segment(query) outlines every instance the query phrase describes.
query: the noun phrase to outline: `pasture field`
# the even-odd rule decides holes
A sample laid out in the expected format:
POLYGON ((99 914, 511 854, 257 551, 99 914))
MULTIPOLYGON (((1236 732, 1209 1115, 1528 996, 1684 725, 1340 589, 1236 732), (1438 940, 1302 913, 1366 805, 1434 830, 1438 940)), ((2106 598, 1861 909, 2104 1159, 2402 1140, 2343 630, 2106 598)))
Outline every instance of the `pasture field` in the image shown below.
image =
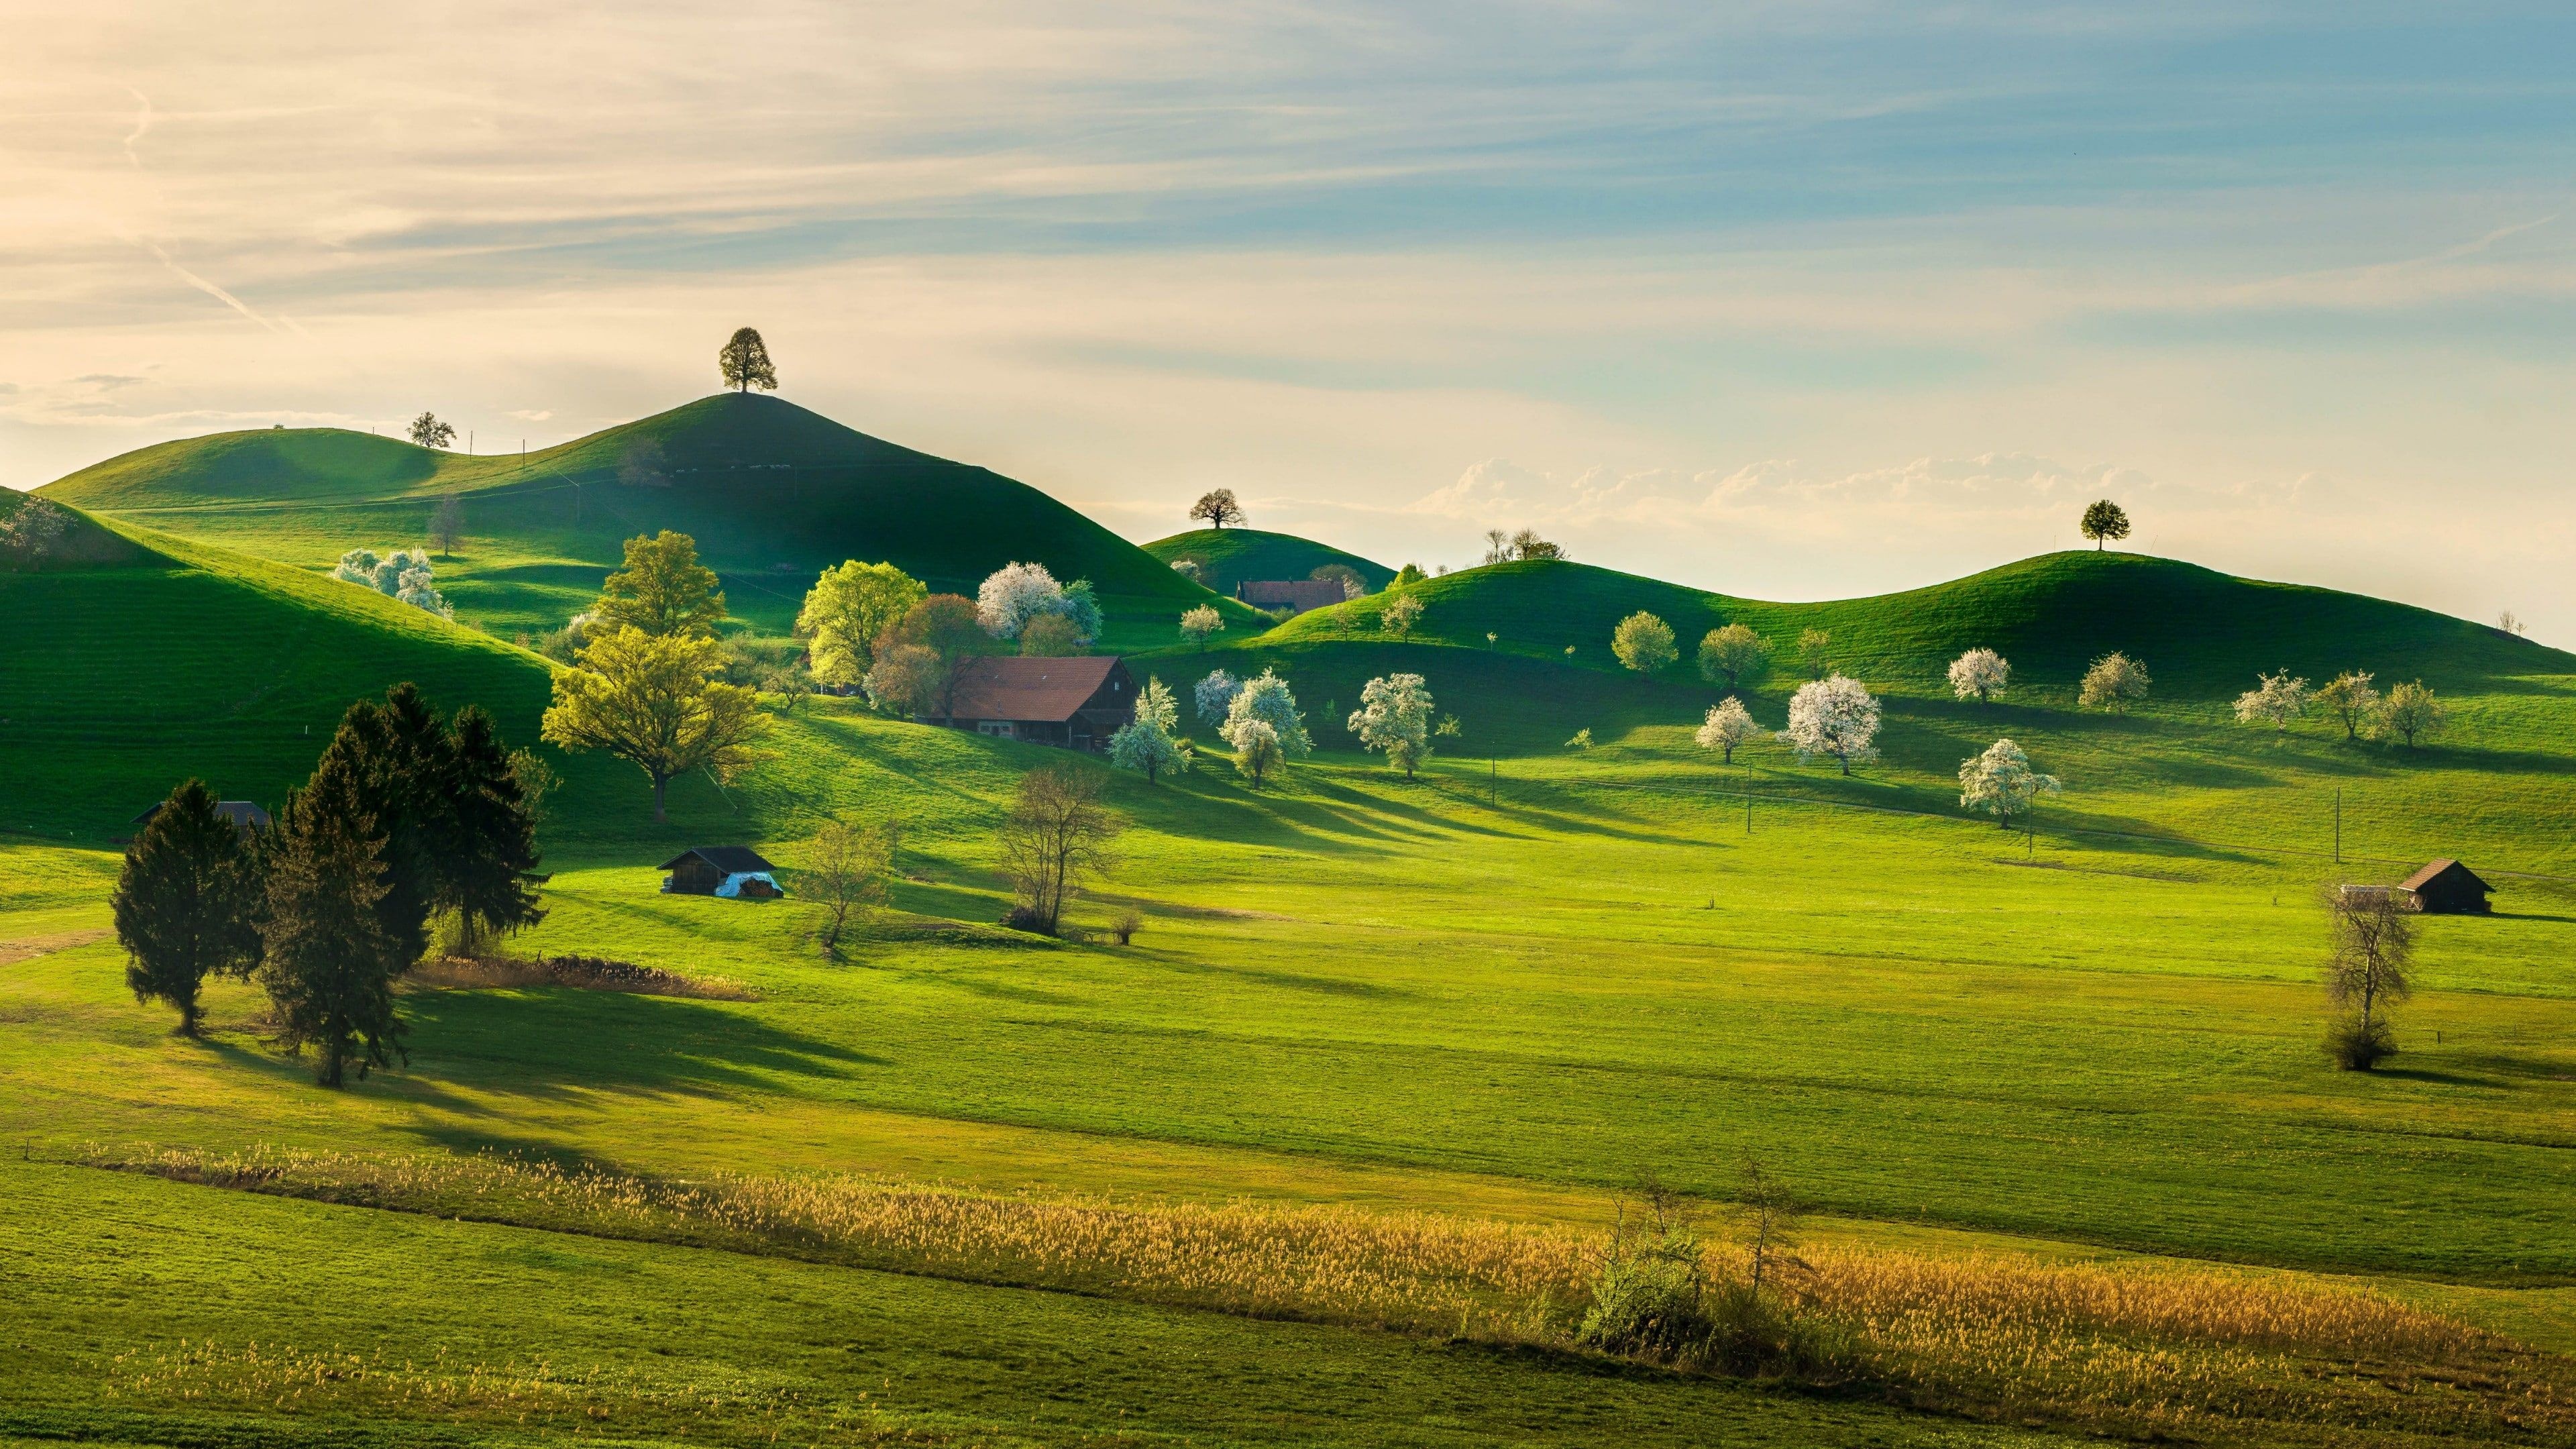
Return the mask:
MULTIPOLYGON (((1127 831, 1063 943, 1006 931, 992 833, 1020 777, 1051 751, 880 719, 849 700, 773 701, 766 760, 730 787, 683 779, 660 826, 630 767, 552 753, 545 920, 510 949, 626 960, 720 987, 697 996, 410 985, 408 1064, 333 1095, 271 1045, 254 990, 216 985, 202 1042, 128 995, 106 905, 126 820, 185 773, 271 804, 303 775, 348 701, 411 678, 441 707, 488 707, 511 743, 533 742, 548 675, 505 626, 578 607, 631 519, 560 538, 516 515, 506 479, 473 493, 457 598, 488 588, 490 634, 319 577, 355 509, 419 511, 447 479, 382 440, 246 436, 228 447, 358 450, 295 476, 261 453, 226 486, 265 496, 190 503, 208 458, 136 456, 82 476, 106 532, 79 566, 0 577, 0 763, 0 1268, 0 1440, 506 1444, 574 1434, 616 1442, 2025 1444, 2062 1430, 2228 1443, 2576 1442, 2576 823, 2576 660, 2456 619, 2127 556, 2052 555, 1916 594, 1802 606, 1746 602, 1572 564, 1507 565, 1430 580, 1412 638, 1390 637, 1375 595, 1262 632, 1243 610, 1209 649, 1172 646, 1168 618, 1197 596, 1144 551, 1110 643, 1182 694, 1210 668, 1291 678, 1319 750, 1257 792, 1207 742, 1191 774, 1105 782, 1127 831), (2053 1264, 2235 1291, 2366 1296, 2449 1318, 2415 1359, 2314 1338, 2210 1337, 2110 1316, 2012 1345, 1875 1321, 1862 1369, 1806 1391, 1657 1370, 1569 1348, 1580 1273, 1498 1308, 1474 1282, 1457 1328, 1295 1296, 1217 1304, 1082 1268, 893 1256, 879 1243, 571 1210, 511 1173, 564 1173, 641 1195, 826 1193, 834 1183, 930 1185, 1054 1215, 1130 1211, 1150 1236, 1189 1212, 1409 1214, 1592 1254, 1649 1177, 1731 1232, 1748 1162, 1807 1202, 1818 1262, 1974 1263, 2017 1283, 2053 1264), (2395 878, 2430 856, 2461 856, 2499 887, 2492 918, 2429 918, 2395 1062, 2371 1075, 2335 1072, 2322 1052, 2322 887, 2395 878), (1721 766, 1689 737, 1718 694, 1687 661, 1699 632, 1730 619, 1785 645, 1810 626, 1885 702, 1884 755, 1848 777, 1763 739, 1721 766), (653 863, 691 844, 752 843, 792 870, 831 816, 901 825, 900 880, 837 959, 814 944, 817 906, 661 896, 653 863), (2227 702, 2259 669, 2427 680, 2450 702, 2451 729, 2420 750, 2356 740, 2314 717, 2279 737, 2234 723, 2227 702), (1370 676, 1419 671, 1459 727, 1416 781, 1364 757, 1340 724, 1370 676), (2068 785, 2023 832, 1958 817, 1957 763, 2007 734, 2068 785), (2125 716, 2075 709, 2074 677, 2110 647, 2147 660, 2157 694, 2125 716), (1685 659, 1644 679, 1609 657, 1610 624, 1641 607, 1674 623, 1685 659), (1940 668, 1979 643, 2014 659, 2014 690, 1989 705, 1950 698, 1940 668), (216 1160, 304 1164, 266 1176, 200 1169, 216 1160), (1131 908, 1145 925, 1127 946, 1102 929, 1131 908)), ((723 541, 737 612, 780 628, 741 581, 782 558, 784 610, 811 575, 786 516, 723 541)), ((1776 728, 1801 672, 1784 658, 1745 697, 1776 728)), ((568 460, 617 473, 614 440, 568 460)))

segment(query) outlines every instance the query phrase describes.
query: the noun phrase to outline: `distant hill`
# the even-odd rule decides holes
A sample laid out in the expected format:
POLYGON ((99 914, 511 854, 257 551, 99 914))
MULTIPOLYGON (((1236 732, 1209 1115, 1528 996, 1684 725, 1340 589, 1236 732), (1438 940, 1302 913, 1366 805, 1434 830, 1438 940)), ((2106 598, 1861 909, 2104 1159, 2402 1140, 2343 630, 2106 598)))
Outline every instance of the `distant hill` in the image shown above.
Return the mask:
MULTIPOLYGON (((2117 648, 2148 664, 2162 698, 2230 696, 2252 686, 2256 672, 2285 668, 2321 683, 2344 668, 2374 669, 2384 683, 2418 677, 2448 690, 2478 692, 2515 676, 2568 673, 2576 660, 2492 628, 2403 604, 2320 588, 2246 580, 2186 563, 2134 554, 2072 551, 2039 556, 1926 589, 1851 600, 1792 605, 1740 599, 1577 563, 1537 562, 1493 565, 1436 577, 1408 590, 1426 605, 1412 636, 1417 641, 1553 659, 1600 671, 1621 670, 1608 645, 1618 620, 1643 609, 1672 625, 1684 657, 1673 677, 1686 678, 1698 641, 1709 629, 1742 621, 1774 644, 1774 680, 1794 671, 1791 655, 1802 630, 1826 629, 1830 663, 1879 689, 1942 694, 1947 663, 1969 647, 1992 647, 2010 658, 2020 693, 2070 699, 2089 661, 2117 648)), ((1378 633, 1385 597, 1373 596, 1292 619, 1262 641, 1277 647, 1378 633)))
MULTIPOLYGON (((847 558, 892 561, 938 589, 966 592, 1006 561, 1039 561, 1063 579, 1090 578, 1112 608, 1113 637, 1165 638, 1177 613, 1210 597, 1150 555, 1040 491, 992 472, 883 442, 774 397, 726 393, 529 455, 460 455, 339 429, 280 429, 226 433, 156 445, 85 468, 40 490, 43 496, 310 569, 327 568, 347 547, 419 544, 439 495, 460 495, 467 540, 457 559, 439 561, 440 584, 463 613, 505 630, 554 628, 592 596, 629 536, 670 527, 696 536, 704 559, 725 577, 734 613, 769 631, 784 631, 814 574, 847 558)), ((1228 604, 1240 627, 1254 616, 1228 604)))
POLYGON ((1204 570, 1201 581, 1213 591, 1230 596, 1238 583, 1247 580, 1293 580, 1310 578, 1317 567, 1337 563, 1357 570, 1372 591, 1383 589, 1397 570, 1332 546, 1288 534, 1241 528, 1198 530, 1175 535, 1143 545, 1144 550, 1166 564, 1185 557, 1198 560, 1204 570))

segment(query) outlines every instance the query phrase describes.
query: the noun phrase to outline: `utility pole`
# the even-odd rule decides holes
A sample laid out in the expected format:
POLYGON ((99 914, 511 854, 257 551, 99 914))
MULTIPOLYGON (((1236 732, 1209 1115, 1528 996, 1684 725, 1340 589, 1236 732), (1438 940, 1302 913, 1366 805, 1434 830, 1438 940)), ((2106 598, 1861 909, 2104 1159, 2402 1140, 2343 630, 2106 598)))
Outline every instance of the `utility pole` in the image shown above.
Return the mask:
POLYGON ((1498 808, 1498 758, 1489 756, 1489 808, 1498 808))
POLYGON ((1744 772, 1745 827, 1748 838, 1753 832, 1753 799, 1750 787, 1749 763, 1744 772))
POLYGON ((2334 811, 2334 858, 2337 864, 2341 864, 2340 838, 2341 834, 2340 825, 2342 788, 2338 787, 2336 791, 2334 811))

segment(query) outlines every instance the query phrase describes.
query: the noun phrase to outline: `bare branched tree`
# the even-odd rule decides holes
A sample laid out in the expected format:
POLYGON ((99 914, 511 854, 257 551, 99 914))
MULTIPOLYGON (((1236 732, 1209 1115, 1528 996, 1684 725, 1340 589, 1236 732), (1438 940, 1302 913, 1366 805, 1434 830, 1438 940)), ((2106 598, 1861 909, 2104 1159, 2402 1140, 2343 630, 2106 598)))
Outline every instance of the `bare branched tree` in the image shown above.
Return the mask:
POLYGON ((1008 923, 1023 929, 1050 935, 1059 933, 1063 912, 1086 878, 1106 870, 1113 862, 1110 845, 1121 829, 1118 820, 1098 804, 1099 781, 1095 772, 1068 766, 1055 766, 1031 772, 1021 780, 1013 806, 997 836, 1002 863, 1013 882, 1016 902, 1008 923))
POLYGON ((2329 1038, 2328 1050, 2346 1069, 2367 1070, 2396 1050, 2384 1008, 2411 995, 2409 973, 2415 941, 2413 903, 2397 888, 2331 887, 2325 897, 2330 919, 2331 949, 2325 969, 2326 990, 2333 1005, 2356 1012, 2352 1020, 2338 1025, 2329 1038))

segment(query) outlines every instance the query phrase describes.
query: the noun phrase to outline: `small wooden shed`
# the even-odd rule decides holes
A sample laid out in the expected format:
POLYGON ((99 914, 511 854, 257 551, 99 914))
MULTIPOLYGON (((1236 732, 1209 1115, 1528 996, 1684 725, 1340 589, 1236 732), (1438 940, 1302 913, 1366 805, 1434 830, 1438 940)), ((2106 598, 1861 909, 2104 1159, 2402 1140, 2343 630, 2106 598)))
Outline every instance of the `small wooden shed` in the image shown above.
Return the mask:
POLYGON ((2410 895, 2416 910, 2429 914, 2489 914, 2491 909, 2487 898, 2493 889, 2463 864, 2453 859, 2437 859, 2426 864, 2396 888, 2410 895))
POLYGON ((730 899, 775 899, 785 895, 774 876, 775 867, 747 846, 713 846, 694 848, 658 867, 669 873, 662 887, 664 893, 709 895, 730 899))

